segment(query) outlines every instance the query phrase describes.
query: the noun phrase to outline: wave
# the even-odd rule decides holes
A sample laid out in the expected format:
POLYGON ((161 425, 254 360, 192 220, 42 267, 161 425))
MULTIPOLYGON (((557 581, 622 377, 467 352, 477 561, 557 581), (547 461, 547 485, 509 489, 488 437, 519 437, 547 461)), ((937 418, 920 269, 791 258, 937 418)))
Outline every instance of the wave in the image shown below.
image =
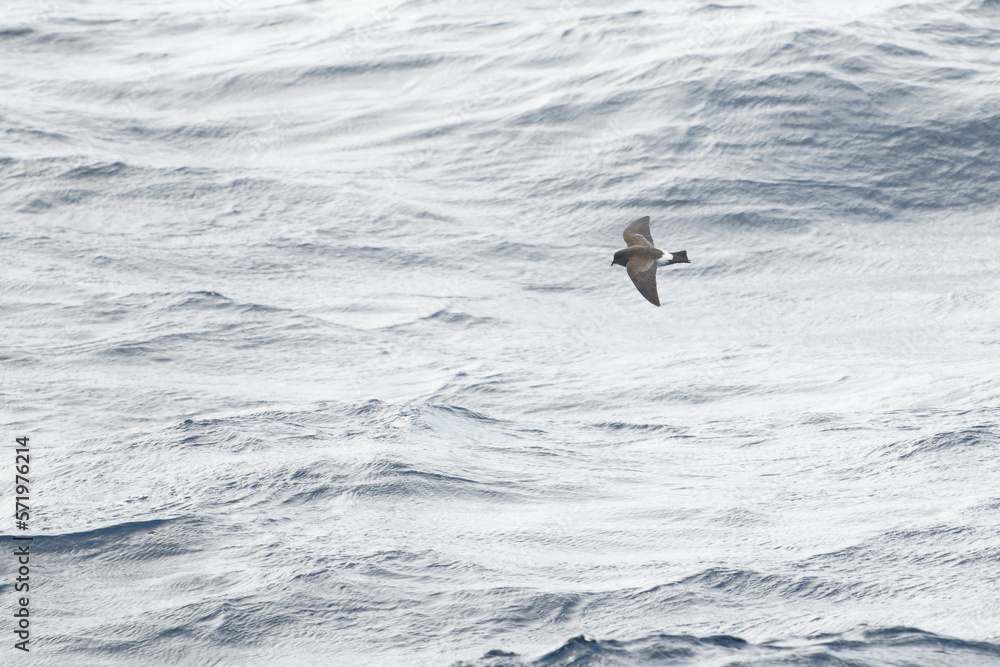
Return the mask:
POLYGON ((588 665, 613 666, 674 665, 753 665, 763 667, 823 665, 850 665, 856 667, 893 667, 904 664, 963 665, 995 665, 1000 658, 1000 644, 963 640, 905 627, 892 627, 879 629, 864 629, 838 634, 824 634, 792 639, 752 643, 736 636, 724 635, 704 636, 657 634, 633 640, 590 639, 583 635, 572 638, 558 648, 538 658, 532 659, 501 650, 490 651, 479 660, 455 663, 455 667, 577 667, 588 665))
POLYGON ((936 457, 944 453, 950 454, 954 453, 977 452, 987 455, 992 455, 1000 444, 1000 436, 995 427, 985 425, 976 427, 941 433, 890 446, 888 450, 896 454, 900 460, 925 456, 936 457))
POLYGON ((35 536, 32 545, 37 544, 39 550, 49 554, 71 555, 83 559, 102 558, 108 560, 150 559, 199 551, 185 544, 184 533, 203 523, 193 518, 156 519, 118 523, 91 530, 62 534, 47 534, 35 536))

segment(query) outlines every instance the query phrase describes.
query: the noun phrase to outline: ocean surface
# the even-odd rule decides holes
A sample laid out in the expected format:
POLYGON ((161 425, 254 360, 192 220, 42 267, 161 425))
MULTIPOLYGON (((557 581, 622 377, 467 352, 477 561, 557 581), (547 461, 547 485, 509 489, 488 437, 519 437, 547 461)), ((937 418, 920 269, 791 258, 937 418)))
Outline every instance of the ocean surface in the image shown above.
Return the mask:
POLYGON ((0 560, 0 665, 127 665, 704 666, 1000 666, 1000 3, 988 1, 759 2, 555 0, 551 2, 160 0, 5 0, 0 15, 0 363, 2 424, 0 560), (628 222, 648 214, 658 248, 687 251, 692 263, 659 269, 660 309, 647 303, 612 259, 628 222), (32 535, 30 653, 15 649, 14 536, 32 535), (14 438, 31 438, 30 529, 14 528, 14 438))

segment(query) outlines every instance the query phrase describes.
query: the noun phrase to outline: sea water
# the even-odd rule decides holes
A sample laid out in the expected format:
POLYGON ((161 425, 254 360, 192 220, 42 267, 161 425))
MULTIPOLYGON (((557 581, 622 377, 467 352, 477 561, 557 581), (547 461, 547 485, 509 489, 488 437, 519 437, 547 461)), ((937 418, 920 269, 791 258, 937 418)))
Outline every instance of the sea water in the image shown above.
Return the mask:
POLYGON ((0 663, 18 665, 1000 665, 1000 239, 1000 4, 988 1, 749 2, 371 2, 14 0, 0 9, 0 222, 4 512, 14 512, 16 436, 30 437, 30 527, 5 519, 0 542, 31 535, 30 652, 14 649, 17 565, 11 545, 0 559, 0 663), (627 223, 648 214, 657 248, 687 251, 692 263, 659 268, 660 309, 646 302, 612 259, 627 223))

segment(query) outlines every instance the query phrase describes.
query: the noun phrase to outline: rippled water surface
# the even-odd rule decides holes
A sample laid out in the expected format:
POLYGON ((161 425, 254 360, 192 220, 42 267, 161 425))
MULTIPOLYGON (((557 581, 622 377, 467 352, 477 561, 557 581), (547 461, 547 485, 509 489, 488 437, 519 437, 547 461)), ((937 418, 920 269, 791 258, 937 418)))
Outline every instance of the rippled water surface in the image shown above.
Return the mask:
MULTIPOLYGON (((389 2, 16 2, 0 9, 0 232, 4 437, 31 436, 33 564, 31 653, 0 647, 3 665, 1000 665, 1000 234, 1000 5, 994 2, 709 3, 705 2, 389 2), (692 263, 659 269, 660 309, 646 302, 611 258, 629 221, 648 214, 658 248, 688 251, 692 263)), ((12 638, 14 558, 1 558, 5 637, 12 638)), ((13 487, 12 459, 3 463, 5 504, 13 487)))

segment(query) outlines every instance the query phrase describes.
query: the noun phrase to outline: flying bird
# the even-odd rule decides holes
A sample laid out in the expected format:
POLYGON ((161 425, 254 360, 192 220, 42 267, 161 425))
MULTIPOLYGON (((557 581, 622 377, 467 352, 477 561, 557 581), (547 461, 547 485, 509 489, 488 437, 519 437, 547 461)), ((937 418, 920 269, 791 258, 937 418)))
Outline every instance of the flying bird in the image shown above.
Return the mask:
MULTIPOLYGON (((656 283, 657 260, 664 256, 664 252, 654 247, 649 227, 650 216, 645 216, 634 221, 624 230, 623 237, 628 247, 615 253, 612 265, 618 264, 626 267, 628 275, 642 296, 656 306, 660 306, 656 283)), ((665 262, 664 266, 676 263, 690 263, 686 251, 682 251, 670 253, 671 259, 665 262)))

